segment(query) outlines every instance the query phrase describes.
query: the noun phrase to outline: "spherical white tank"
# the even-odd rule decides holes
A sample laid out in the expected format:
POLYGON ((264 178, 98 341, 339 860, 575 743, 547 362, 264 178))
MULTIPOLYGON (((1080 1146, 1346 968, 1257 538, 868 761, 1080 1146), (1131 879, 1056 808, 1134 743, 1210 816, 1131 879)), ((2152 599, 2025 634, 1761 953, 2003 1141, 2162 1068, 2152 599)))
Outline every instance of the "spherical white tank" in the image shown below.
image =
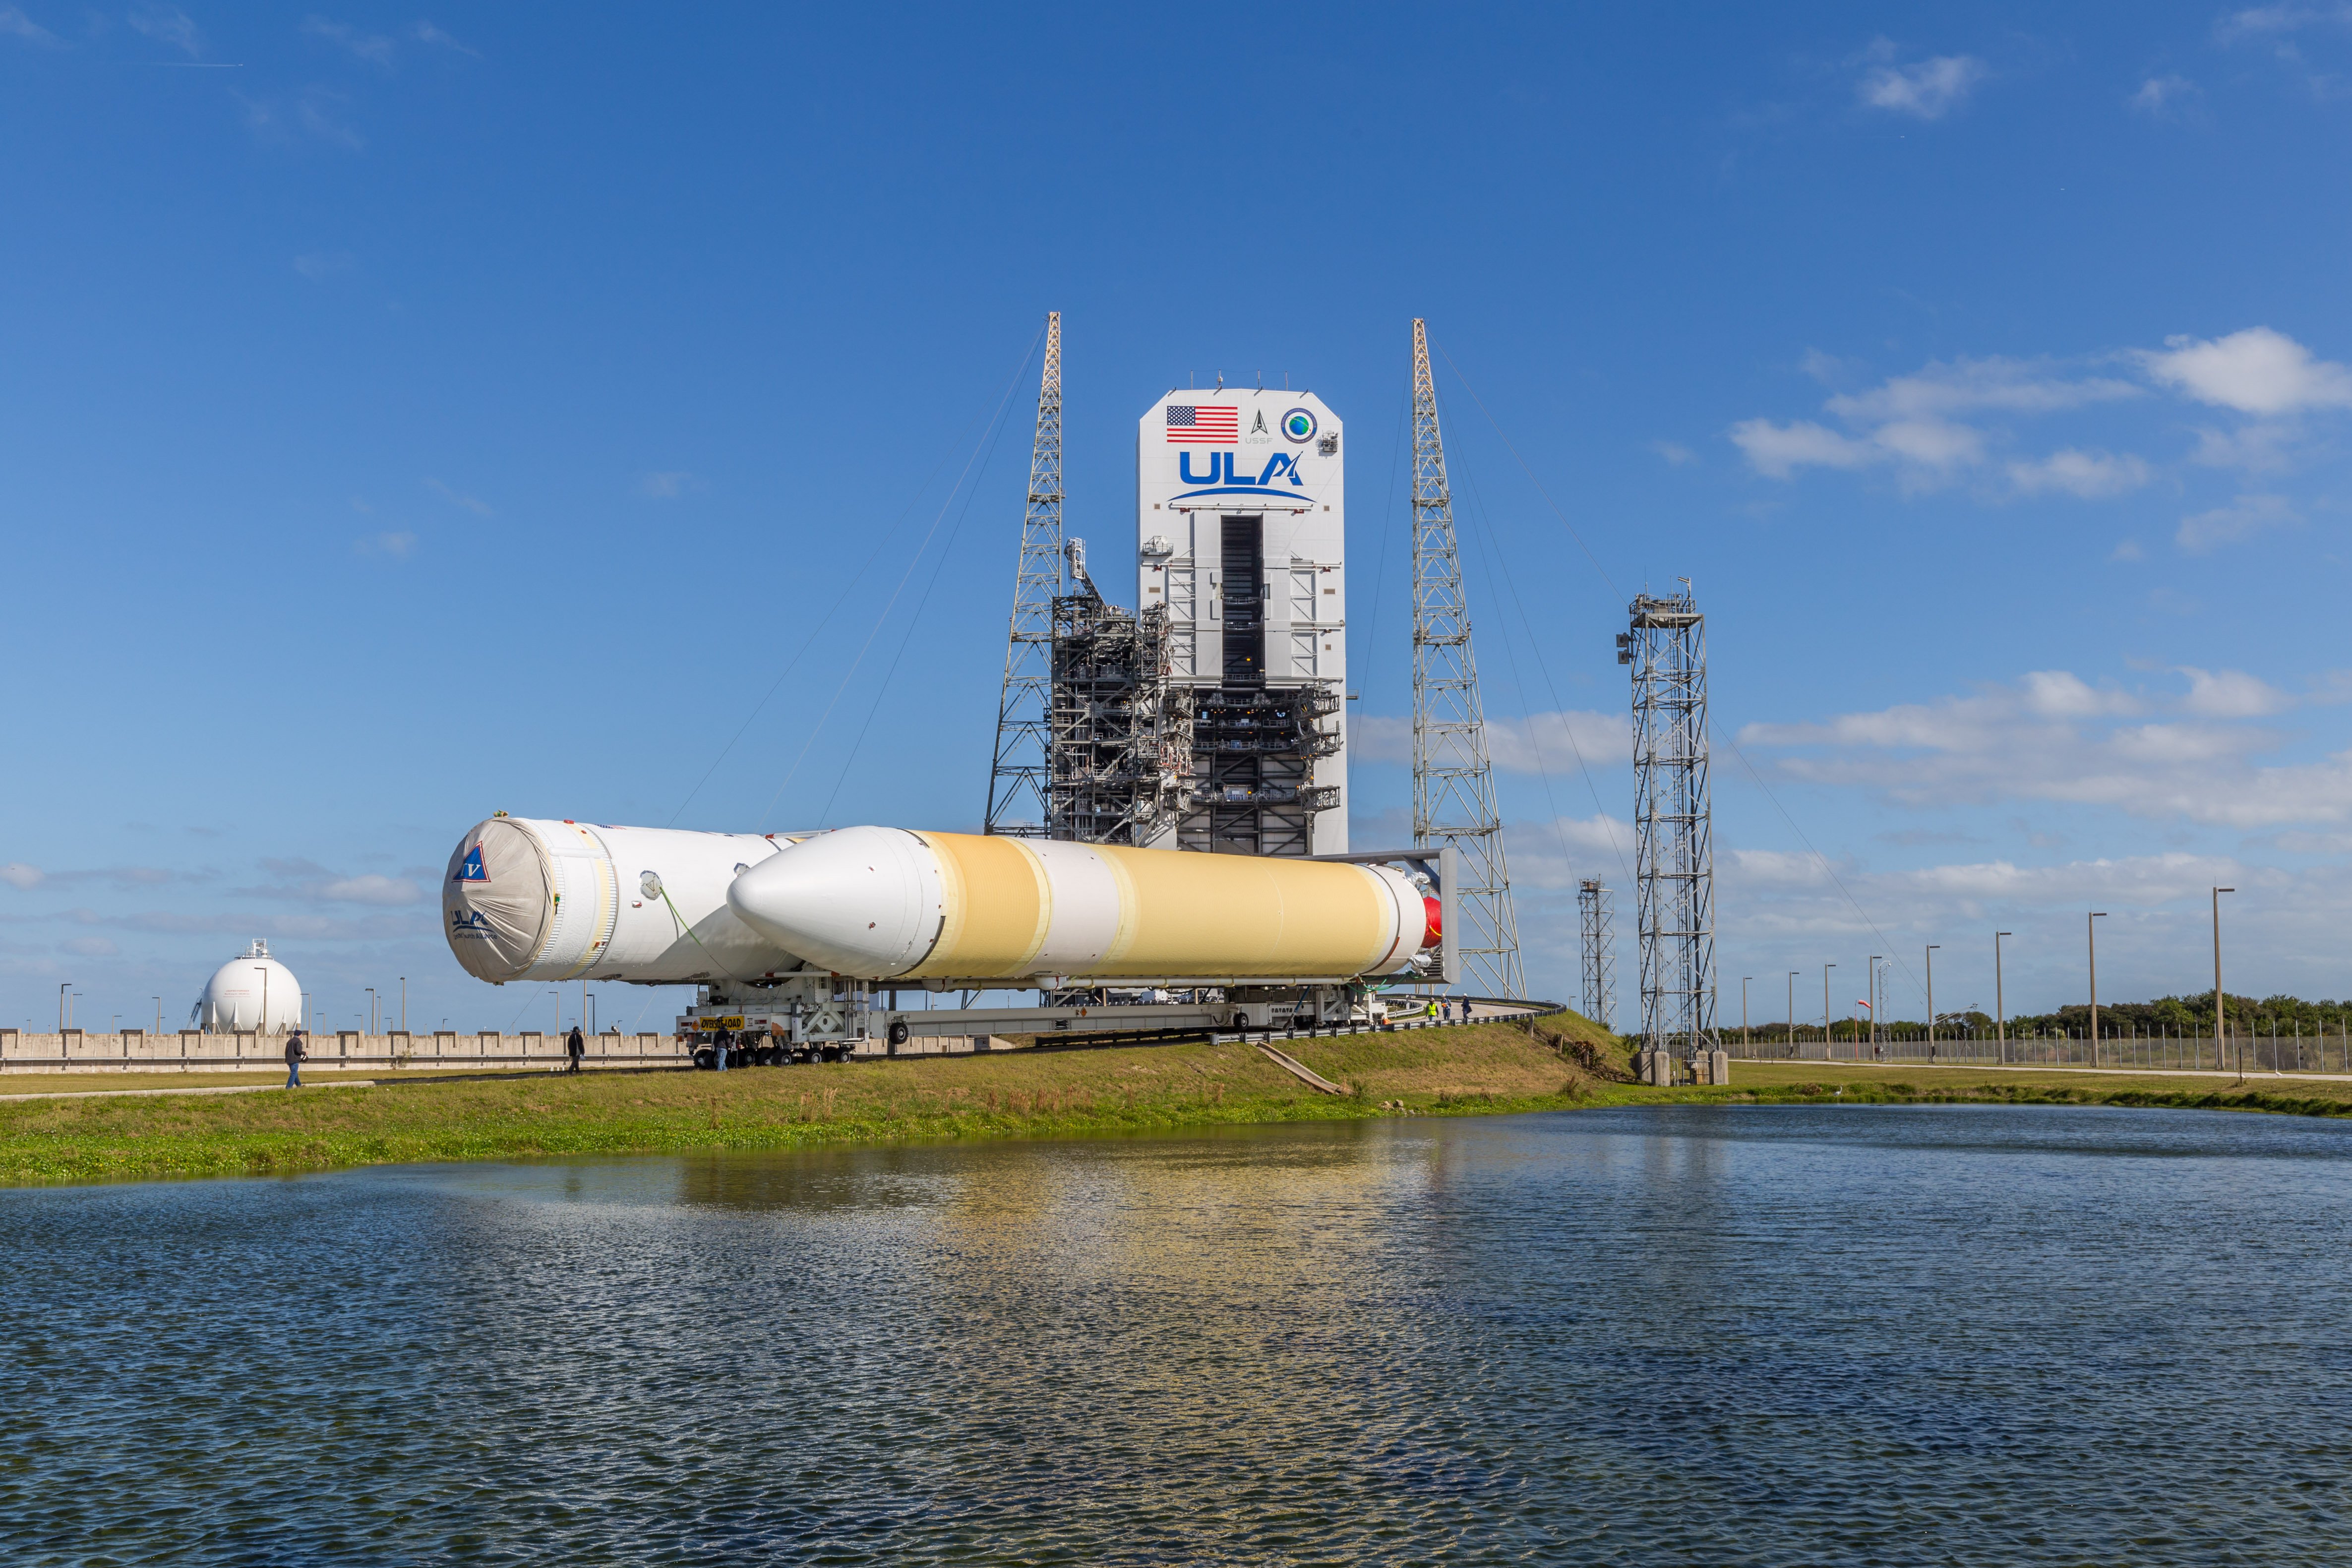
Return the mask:
POLYGON ((302 995, 299 983, 287 967, 269 955, 266 942, 257 938, 245 953, 223 965, 210 979, 194 1010, 198 1027, 208 1033, 257 1032, 281 1035, 302 1025, 302 995))
POLYGON ((751 980, 800 967, 800 959, 741 921, 728 905, 727 889, 742 868, 765 861, 793 840, 786 836, 696 832, 509 817, 499 814, 469 829, 452 854, 443 885, 444 937, 467 973, 494 984, 582 979, 658 984, 751 980))

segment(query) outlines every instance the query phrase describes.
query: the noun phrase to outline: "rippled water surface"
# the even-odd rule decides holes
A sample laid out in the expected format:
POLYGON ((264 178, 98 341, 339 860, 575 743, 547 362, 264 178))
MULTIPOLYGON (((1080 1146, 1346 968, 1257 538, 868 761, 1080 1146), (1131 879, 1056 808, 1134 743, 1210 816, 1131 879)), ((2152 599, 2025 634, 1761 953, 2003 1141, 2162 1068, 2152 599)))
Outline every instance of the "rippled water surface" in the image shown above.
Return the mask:
POLYGON ((2165 1110, 1689 1108, 1261 1129, 1181 1138, 373 1171, 289 1180, 0 1193, 0 1557, 11 1563, 1015 1563, 1387 1562, 2341 1563, 2352 1560, 2346 1479, 2352 1458, 2352 1127, 2165 1110))

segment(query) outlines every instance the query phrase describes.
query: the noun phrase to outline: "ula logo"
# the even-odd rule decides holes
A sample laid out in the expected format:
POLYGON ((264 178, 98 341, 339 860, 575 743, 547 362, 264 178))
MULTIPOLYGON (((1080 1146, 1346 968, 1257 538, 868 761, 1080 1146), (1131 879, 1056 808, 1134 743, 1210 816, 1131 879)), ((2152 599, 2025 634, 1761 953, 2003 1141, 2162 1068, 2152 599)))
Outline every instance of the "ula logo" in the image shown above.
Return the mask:
POLYGON ((485 882, 488 880, 480 844, 477 843, 469 848, 454 880, 485 882))
POLYGON ((492 929, 484 913, 478 910, 451 910, 449 913, 451 917, 451 935, 478 934, 485 936, 491 934, 492 929))
POLYGON ((1271 455, 1263 471, 1255 477, 1235 472, 1235 453, 1230 450, 1207 452, 1209 473, 1196 476, 1191 469, 1191 451, 1180 451, 1180 479, 1184 484, 1247 489, 1274 485, 1277 479, 1286 477, 1289 486, 1303 487, 1294 455, 1278 452, 1271 455))

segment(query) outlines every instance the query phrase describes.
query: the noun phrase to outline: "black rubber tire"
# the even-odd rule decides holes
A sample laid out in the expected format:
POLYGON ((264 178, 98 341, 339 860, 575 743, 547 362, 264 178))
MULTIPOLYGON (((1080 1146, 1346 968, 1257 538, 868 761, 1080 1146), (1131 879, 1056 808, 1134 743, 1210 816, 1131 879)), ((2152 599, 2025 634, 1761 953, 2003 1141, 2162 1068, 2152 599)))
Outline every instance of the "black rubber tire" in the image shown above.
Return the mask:
POLYGON ((693 1065, 698 1070, 716 1070, 716 1054, 714 1048, 708 1047, 696 1048, 692 1057, 693 1065))
POLYGON ((912 1036, 910 1026, 903 1020, 895 1020, 888 1026, 887 1037, 888 1045, 894 1047, 907 1044, 912 1036))

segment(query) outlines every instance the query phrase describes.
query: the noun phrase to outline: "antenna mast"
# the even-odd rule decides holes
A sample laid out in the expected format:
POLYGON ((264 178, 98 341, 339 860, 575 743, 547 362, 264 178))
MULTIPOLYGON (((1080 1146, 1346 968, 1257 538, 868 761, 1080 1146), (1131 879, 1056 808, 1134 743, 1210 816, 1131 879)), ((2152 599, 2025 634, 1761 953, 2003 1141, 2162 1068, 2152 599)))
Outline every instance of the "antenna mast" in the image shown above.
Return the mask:
POLYGON ((1464 978, 1490 996, 1524 996, 1521 959, 1485 729, 1423 320, 1412 321, 1412 464, 1414 836, 1416 847, 1454 847, 1463 876, 1457 898, 1464 978))
POLYGON ((1050 818, 1050 710, 1055 599, 1064 592, 1062 414, 1060 316, 1049 311, 1037 418, 984 827, 987 834, 1031 837, 1045 837, 1050 818))
POLYGON ((1580 884, 1578 899, 1581 943, 1580 1009, 1586 1017, 1614 1032, 1615 990, 1613 934, 1613 896, 1612 890, 1599 879, 1583 879, 1580 884))

